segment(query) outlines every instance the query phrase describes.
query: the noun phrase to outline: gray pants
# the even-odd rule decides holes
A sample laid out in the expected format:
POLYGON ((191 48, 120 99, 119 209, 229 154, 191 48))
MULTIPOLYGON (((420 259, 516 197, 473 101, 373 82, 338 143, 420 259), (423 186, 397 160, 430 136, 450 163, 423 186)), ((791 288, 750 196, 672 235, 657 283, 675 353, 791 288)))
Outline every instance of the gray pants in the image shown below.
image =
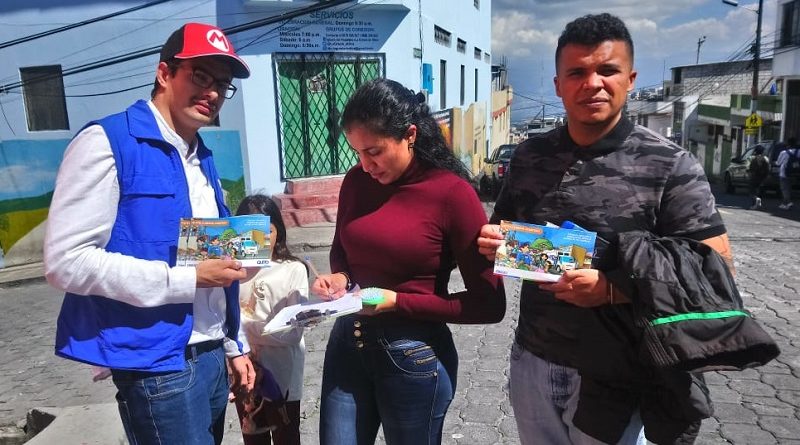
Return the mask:
MULTIPOLYGON (((513 342, 510 358, 510 400, 513 408, 521 445, 561 444, 584 445, 604 445, 604 443, 582 432, 573 424, 572 419, 577 407, 579 397, 580 377, 575 369, 548 362, 522 348, 518 343, 513 342)), ((636 410, 618 445, 645 445, 645 440, 640 413, 636 410)))
POLYGON ((779 179, 782 196, 783 200, 783 204, 788 204, 792 202, 791 196, 792 188, 791 189, 792 178, 786 177, 780 177, 779 179))

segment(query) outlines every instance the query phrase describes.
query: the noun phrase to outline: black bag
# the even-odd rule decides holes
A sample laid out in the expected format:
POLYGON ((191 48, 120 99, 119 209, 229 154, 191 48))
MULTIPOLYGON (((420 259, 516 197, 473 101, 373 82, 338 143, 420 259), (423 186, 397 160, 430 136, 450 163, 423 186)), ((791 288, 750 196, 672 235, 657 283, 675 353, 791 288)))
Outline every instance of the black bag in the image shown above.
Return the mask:
POLYGON ((757 155, 752 158, 750 162, 749 169, 751 179, 761 181, 769 175, 770 169, 769 162, 764 155, 757 155))

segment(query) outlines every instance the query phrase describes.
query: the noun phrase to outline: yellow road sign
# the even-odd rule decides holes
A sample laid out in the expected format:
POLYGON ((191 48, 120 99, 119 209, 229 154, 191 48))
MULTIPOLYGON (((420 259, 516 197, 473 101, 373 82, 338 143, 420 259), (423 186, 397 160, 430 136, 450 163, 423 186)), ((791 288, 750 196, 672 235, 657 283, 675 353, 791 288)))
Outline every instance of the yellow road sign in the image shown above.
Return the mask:
POLYGON ((761 117, 755 113, 752 114, 746 118, 745 123, 745 128, 749 129, 753 129, 761 127, 763 125, 763 121, 761 117))

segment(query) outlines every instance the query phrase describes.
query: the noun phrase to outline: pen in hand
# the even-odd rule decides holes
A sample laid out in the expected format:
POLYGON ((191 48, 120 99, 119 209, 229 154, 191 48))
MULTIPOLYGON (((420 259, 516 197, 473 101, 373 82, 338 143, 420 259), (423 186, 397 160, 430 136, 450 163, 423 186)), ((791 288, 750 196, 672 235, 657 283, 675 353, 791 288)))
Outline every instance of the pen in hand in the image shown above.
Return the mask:
POLYGON ((312 274, 315 278, 315 279, 319 279, 320 275, 318 271, 311 261, 310 257, 305 255, 304 260, 305 264, 307 265, 312 274))
MULTIPOLYGON (((321 283, 326 283, 321 277, 318 271, 311 261, 309 256, 304 256, 304 262, 308 267, 313 276, 314 276, 315 280, 321 283)), ((328 282, 327 291, 327 299, 330 299, 330 295, 332 294, 332 291, 328 282)))

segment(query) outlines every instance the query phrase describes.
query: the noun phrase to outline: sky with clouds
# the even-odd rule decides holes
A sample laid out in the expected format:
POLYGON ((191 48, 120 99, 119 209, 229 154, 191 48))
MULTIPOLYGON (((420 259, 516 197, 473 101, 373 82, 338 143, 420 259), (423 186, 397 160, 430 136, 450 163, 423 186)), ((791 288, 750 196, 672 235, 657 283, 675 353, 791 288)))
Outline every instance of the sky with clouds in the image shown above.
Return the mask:
MULTIPOLYGON (((758 1, 740 0, 737 8, 717 0, 492 0, 492 53, 493 63, 499 63, 504 56, 508 69, 509 81, 515 93, 512 109, 512 120, 517 121, 541 113, 543 104, 546 116, 563 113, 559 98, 555 96, 552 79, 554 74, 554 54, 558 37, 566 24, 578 16, 603 12, 608 12, 623 18, 631 33, 635 48, 635 68, 638 72, 636 88, 660 86, 663 80, 671 77, 670 67, 693 65, 697 57, 698 40, 705 36, 705 40, 700 49, 700 63, 727 61, 739 55, 739 60, 753 56, 740 56, 755 37, 758 1)), ((762 54, 766 57, 771 55, 775 39, 777 0, 764 0, 764 10, 762 22, 762 54)))

